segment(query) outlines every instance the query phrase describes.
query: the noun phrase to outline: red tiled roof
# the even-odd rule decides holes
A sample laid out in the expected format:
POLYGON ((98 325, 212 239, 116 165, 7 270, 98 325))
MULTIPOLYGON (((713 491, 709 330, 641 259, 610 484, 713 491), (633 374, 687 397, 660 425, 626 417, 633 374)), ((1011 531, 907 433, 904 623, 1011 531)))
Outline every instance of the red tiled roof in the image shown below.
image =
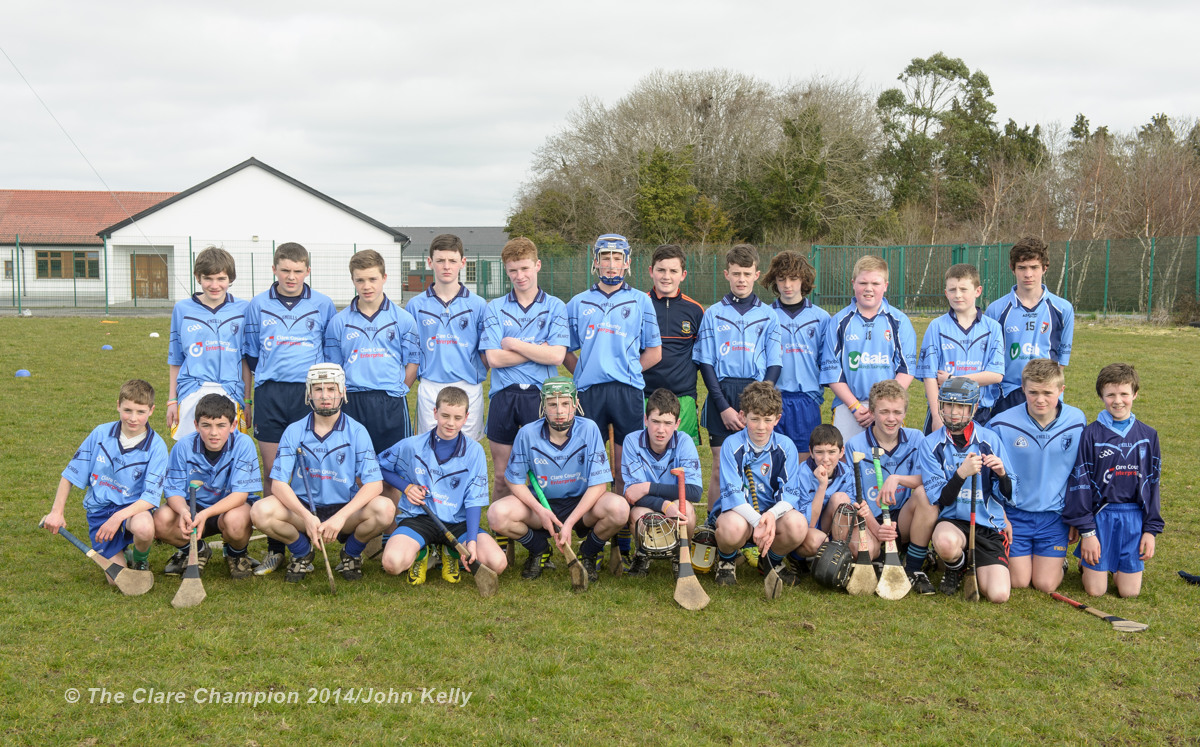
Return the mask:
POLYGON ((96 233, 173 196, 174 192, 131 192, 24 190, 0 190, 0 245, 13 245, 18 235, 22 245, 99 245, 104 242, 96 233))

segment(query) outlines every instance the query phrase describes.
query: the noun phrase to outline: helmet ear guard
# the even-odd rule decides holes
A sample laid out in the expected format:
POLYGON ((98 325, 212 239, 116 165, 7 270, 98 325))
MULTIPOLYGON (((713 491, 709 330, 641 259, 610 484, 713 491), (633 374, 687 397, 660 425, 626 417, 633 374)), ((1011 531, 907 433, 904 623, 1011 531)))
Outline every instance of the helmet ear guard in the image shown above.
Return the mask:
POLYGON ((639 547, 649 558, 663 558, 674 557, 679 544, 677 519, 666 516, 660 513, 648 512, 639 517, 635 523, 635 533, 639 547))

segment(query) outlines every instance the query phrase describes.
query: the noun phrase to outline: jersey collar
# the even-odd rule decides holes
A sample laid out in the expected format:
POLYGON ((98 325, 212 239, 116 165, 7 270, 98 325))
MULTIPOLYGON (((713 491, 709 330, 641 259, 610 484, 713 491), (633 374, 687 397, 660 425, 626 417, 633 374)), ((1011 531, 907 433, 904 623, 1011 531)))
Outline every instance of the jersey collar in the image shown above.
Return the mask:
POLYGON ((793 313, 784 308, 782 302, 778 299, 772 304, 771 308, 783 311, 793 318, 808 309, 813 307, 811 300, 806 296, 798 305, 798 307, 793 313))
MULTIPOLYGON (((881 315, 890 314, 890 305, 885 297, 881 301, 879 308, 874 317, 869 318, 873 320, 881 315)), ((862 313, 857 304, 857 300, 853 299, 850 304, 854 309, 853 313, 865 320, 868 319, 862 313)))
POLYGON ((761 301, 753 291, 746 299, 738 299, 732 292, 728 292, 721 300, 724 305, 735 307, 745 307, 752 308, 763 305, 761 301))
POLYGON ((1041 287, 1042 293, 1038 302, 1033 307, 1027 307, 1022 303, 1018 294, 1017 293, 1017 285, 1012 286, 1011 293, 1015 304, 1022 309, 1026 311, 1031 311, 1035 310, 1040 306, 1047 301, 1048 292, 1044 282, 1041 287))
POLYGON ((510 291, 507 295, 507 301, 516 305, 524 312, 528 312, 532 307, 544 301, 546 297, 545 293, 539 286, 536 294, 533 300, 528 306, 522 306, 519 301, 516 295, 515 289, 510 291))
POLYGON ((121 428, 121 421, 117 420, 110 430, 109 437, 117 441, 122 454, 139 450, 148 451, 151 442, 156 432, 147 426, 146 431, 146 436, 137 444, 127 450, 120 446, 121 428))
POLYGON ((202 292, 197 292, 192 294, 191 299, 210 313, 215 313, 231 303, 235 300, 234 296, 230 293, 226 292, 225 300, 216 307, 209 307, 200 300, 203 294, 202 292))
POLYGON ((550 432, 548 422, 545 417, 542 418, 540 431, 541 435, 545 442, 549 444, 555 448, 560 450, 570 443, 574 434, 574 429, 578 422, 579 417, 577 414, 566 432, 567 436, 566 441, 560 446, 553 443, 550 438, 550 432))
MULTIPOLYGON (((902 426, 898 432, 898 437, 897 446, 890 451, 885 449, 885 453, 892 454, 901 446, 906 444, 908 439, 905 428, 902 426)), ((864 431, 869 445, 872 447, 880 446, 878 441, 873 432, 873 428, 868 428, 864 431)))
POLYGON ((682 298, 683 294, 681 288, 677 291, 675 295, 669 296, 663 296, 659 294, 654 286, 652 285, 649 292, 650 297, 656 300, 672 300, 682 298))
POLYGON ((975 317, 972 323, 967 327, 963 327, 959 322, 957 317, 952 309, 947 312, 947 316, 952 323, 960 330, 965 333, 969 333, 974 327, 980 324, 984 315, 984 311, 978 307, 975 307, 976 311, 975 317))
MULTIPOLYGON (((199 432, 192 432, 193 440, 192 451, 196 454, 203 454, 206 450, 201 436, 199 432)), ((230 435, 220 452, 222 458, 229 452, 232 447, 234 439, 237 435, 237 430, 231 429, 230 435)))
POLYGON ((282 299, 307 299, 311 298, 311 289, 307 283, 303 283, 301 294, 294 297, 284 296, 278 293, 278 282, 274 282, 268 290, 269 298, 282 301, 282 299))
POLYGON ((379 314, 389 309, 391 305, 390 300, 385 293, 383 299, 383 300, 374 315, 368 316, 358 309, 358 296, 355 296, 350 305, 354 311, 368 321, 372 321, 379 316, 379 314))
MULTIPOLYGON (((646 452, 656 457, 660 457, 653 450, 649 442, 648 429, 642 429, 641 436, 639 442, 640 447, 646 452)), ((663 455, 663 456, 676 450, 679 434, 677 430, 669 440, 663 455)))
MULTIPOLYGON (((466 441, 461 431, 456 436, 453 449, 450 456, 446 461, 462 457, 466 451, 466 441)), ((436 450, 437 440, 436 427, 429 432, 427 443, 429 451, 433 453, 436 461, 436 450)), ((439 460, 439 464, 445 464, 439 460)))
POLYGON ((315 413, 310 412, 305 421, 305 430, 313 435, 318 441, 323 442, 331 435, 336 432, 346 430, 346 416, 344 411, 339 411, 338 417, 330 431, 322 437, 315 434, 315 413))
POLYGON ((608 297, 614 296, 618 293, 628 289, 632 290, 632 288, 627 282, 623 280, 621 285, 617 286, 611 293, 605 293, 599 282, 593 284, 591 288, 592 290, 600 293, 608 297))
MULTIPOLYGON (((445 306, 449 306, 450 304, 442 301, 435 291, 435 283, 431 283, 426 290, 425 295, 438 301, 445 306)), ((460 289, 451 300, 452 303, 455 299, 466 298, 471 294, 464 283, 460 283, 460 289)))

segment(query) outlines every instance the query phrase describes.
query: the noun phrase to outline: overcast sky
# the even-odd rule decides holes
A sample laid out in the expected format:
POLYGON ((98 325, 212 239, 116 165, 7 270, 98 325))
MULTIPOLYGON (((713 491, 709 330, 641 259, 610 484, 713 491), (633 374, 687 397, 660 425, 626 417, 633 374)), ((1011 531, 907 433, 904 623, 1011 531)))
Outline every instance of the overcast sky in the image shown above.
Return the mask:
POLYGON ((566 114, 586 95, 612 104, 652 70, 723 68, 744 72, 776 85, 820 75, 858 79, 873 91, 889 87, 910 59, 942 51, 989 75, 1000 122, 1070 124, 1078 111, 1115 130, 1133 129, 1160 111, 1179 118, 1200 115, 1194 35, 1200 26, 1200 4, 1185 2, 862 2, 825 3, 694 0, 690 2, 460 2, 451 4, 390 2, 206 2, 198 3, 5 0, 0 20, 0 74, 0 188, 99 190, 105 188, 17 73, 14 63, 112 189, 181 191, 252 156, 389 225, 502 225, 537 147, 563 126, 566 114))

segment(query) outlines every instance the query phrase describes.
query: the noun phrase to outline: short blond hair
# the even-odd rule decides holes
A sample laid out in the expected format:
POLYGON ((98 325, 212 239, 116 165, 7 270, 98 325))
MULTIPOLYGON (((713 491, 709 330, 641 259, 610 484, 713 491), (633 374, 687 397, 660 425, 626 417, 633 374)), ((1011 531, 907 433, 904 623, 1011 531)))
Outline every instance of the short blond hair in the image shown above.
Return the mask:
POLYGON ((1059 388, 1065 386, 1065 378, 1058 363, 1048 359, 1033 359, 1028 362, 1022 372, 1022 384, 1031 383, 1047 383, 1059 388))
POLYGON ((889 268, 887 262, 880 257, 873 255, 864 255, 857 260, 854 265, 852 275, 852 280, 857 278, 862 274, 866 272, 877 272, 881 273, 887 282, 889 279, 889 268))
POLYGON ((868 403, 869 410, 874 411, 879 400, 888 399, 897 399, 904 402, 906 409, 908 404, 907 391, 894 379, 886 379, 873 384, 869 392, 868 403))

